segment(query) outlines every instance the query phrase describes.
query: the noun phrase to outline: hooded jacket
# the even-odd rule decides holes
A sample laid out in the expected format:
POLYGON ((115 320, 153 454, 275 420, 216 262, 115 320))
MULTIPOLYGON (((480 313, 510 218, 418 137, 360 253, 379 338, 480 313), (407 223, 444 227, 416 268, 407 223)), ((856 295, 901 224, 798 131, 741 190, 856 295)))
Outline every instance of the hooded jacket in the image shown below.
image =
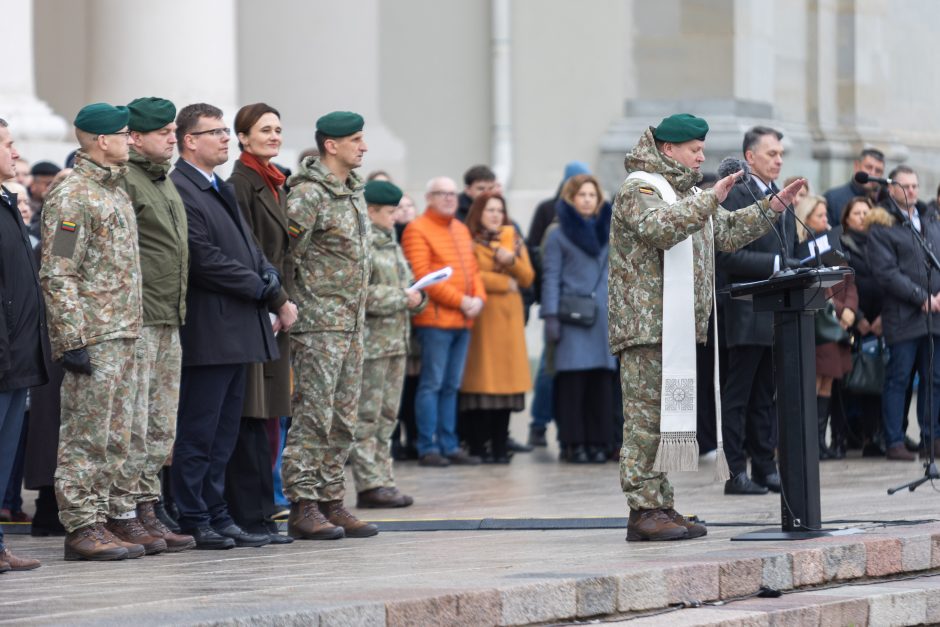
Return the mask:
POLYGON ((729 212, 720 207, 714 192, 709 190, 696 194, 694 187, 702 175, 661 153, 657 150, 650 127, 625 159, 626 172, 642 171, 661 174, 676 191, 677 201, 671 205, 667 204, 656 189, 639 179, 627 179, 620 188, 614 204, 609 251, 609 337, 611 353, 617 354, 628 347, 661 343, 663 308, 663 252, 688 237, 693 237, 693 251, 695 298, 696 342, 705 343, 713 296, 714 250, 733 251, 745 245, 767 232, 777 215, 766 200, 736 212, 729 212), (711 216, 714 227, 708 225, 711 216))

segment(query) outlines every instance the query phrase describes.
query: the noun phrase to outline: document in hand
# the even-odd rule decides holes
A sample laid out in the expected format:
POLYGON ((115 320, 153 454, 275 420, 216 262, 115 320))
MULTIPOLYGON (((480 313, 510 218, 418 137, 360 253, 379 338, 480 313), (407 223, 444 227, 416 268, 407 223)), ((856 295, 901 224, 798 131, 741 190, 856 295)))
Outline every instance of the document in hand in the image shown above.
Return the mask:
POLYGON ((441 282, 446 280, 453 274, 453 270, 449 265, 442 268, 431 272, 416 281, 410 287, 410 289, 420 290, 441 282))

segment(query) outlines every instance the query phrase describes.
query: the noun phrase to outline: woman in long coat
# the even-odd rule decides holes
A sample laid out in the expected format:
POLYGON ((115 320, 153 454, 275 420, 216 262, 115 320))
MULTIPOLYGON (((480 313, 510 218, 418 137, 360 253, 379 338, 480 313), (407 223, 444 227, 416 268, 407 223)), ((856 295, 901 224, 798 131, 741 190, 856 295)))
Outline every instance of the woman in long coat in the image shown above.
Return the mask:
POLYGON ((278 111, 262 102, 241 107, 236 116, 234 126, 242 152, 229 181, 235 188, 238 205, 264 254, 281 275, 282 291, 275 304, 277 311, 272 317, 280 358, 271 362, 249 364, 242 417, 237 444, 226 471, 226 499, 230 513, 238 525, 252 533, 268 533, 273 543, 289 543, 293 539, 278 534, 273 518, 277 511, 274 503, 273 470, 270 442, 280 438, 269 438, 269 429, 276 432, 279 417, 291 415, 290 345, 288 328, 283 328, 285 319, 291 325, 296 318, 296 307, 288 298, 292 273, 288 253, 290 238, 286 213, 285 175, 270 161, 279 154, 281 143, 281 125, 278 111))

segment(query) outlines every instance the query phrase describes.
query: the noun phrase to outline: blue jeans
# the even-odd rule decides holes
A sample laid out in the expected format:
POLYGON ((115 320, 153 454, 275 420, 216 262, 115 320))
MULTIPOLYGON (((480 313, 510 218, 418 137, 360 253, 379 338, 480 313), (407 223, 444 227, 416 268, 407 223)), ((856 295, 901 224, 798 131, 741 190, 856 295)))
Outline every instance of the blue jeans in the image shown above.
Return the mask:
POLYGON ((529 427, 536 428, 545 428, 554 418, 553 395, 554 377, 546 371, 546 352, 543 348, 534 384, 534 394, 531 409, 532 421, 529 427))
POLYGON ((415 329, 422 346, 420 374, 415 403, 418 436, 417 447, 419 456, 435 453, 450 455, 456 453, 459 447, 456 431, 457 395, 462 379, 470 337, 469 331, 465 329, 442 329, 419 327, 415 329))
MULTIPOLYGON (((7 487, 20 441, 20 435, 23 423, 28 387, 17 390, 0 393, 0 486, 7 487)), ((0 552, 4 549, 2 528, 0 528, 0 552)))
POLYGON ((921 429, 921 442, 930 445, 929 436, 930 424, 927 420, 928 414, 934 426, 934 438, 940 437, 940 424, 938 424, 938 408, 940 408, 940 339, 933 337, 935 355, 934 364, 932 411, 927 412, 928 351, 929 347, 927 336, 917 339, 890 345, 889 359, 886 368, 882 404, 882 413, 885 435, 885 443, 887 447, 903 443, 905 435, 902 431, 903 413, 907 388, 911 384, 910 374, 915 365, 920 379, 918 387, 917 410, 918 421, 921 429))
POLYGON ((283 486, 281 476, 281 471, 283 451, 286 441, 290 418, 286 416, 279 417, 280 425, 280 436, 278 450, 273 471, 274 500, 276 505, 280 507, 289 507, 290 503, 283 491, 283 486))

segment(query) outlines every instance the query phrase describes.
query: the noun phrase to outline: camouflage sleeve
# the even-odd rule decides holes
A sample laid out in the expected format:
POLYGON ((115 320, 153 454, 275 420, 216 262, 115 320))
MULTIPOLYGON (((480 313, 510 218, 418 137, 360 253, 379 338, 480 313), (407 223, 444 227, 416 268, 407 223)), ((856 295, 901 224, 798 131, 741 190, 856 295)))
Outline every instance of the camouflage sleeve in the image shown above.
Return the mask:
POLYGON ((84 335, 84 314, 79 293, 81 268, 92 234, 97 226, 87 212, 79 197, 60 192, 45 202, 42 213, 42 260, 40 274, 41 284, 48 312, 48 329, 54 359, 59 359, 64 352, 83 347, 87 341, 84 335))
POLYGON ((762 199, 757 203, 745 208, 735 211, 729 211, 720 206, 714 214, 714 240, 716 248, 721 251, 730 252, 740 249, 768 232, 780 215, 770 207, 769 201, 762 199))
POLYGON ((389 316, 407 309, 407 298, 404 288, 390 285, 370 284, 367 291, 366 314, 370 316, 389 316))
POLYGON ((625 226, 636 234, 644 243, 663 250, 667 250, 703 228, 709 217, 715 213, 718 203, 714 194, 711 190, 679 200, 672 204, 667 204, 656 189, 644 181, 636 179, 628 179, 621 187, 615 203, 614 212, 621 213, 625 226))

